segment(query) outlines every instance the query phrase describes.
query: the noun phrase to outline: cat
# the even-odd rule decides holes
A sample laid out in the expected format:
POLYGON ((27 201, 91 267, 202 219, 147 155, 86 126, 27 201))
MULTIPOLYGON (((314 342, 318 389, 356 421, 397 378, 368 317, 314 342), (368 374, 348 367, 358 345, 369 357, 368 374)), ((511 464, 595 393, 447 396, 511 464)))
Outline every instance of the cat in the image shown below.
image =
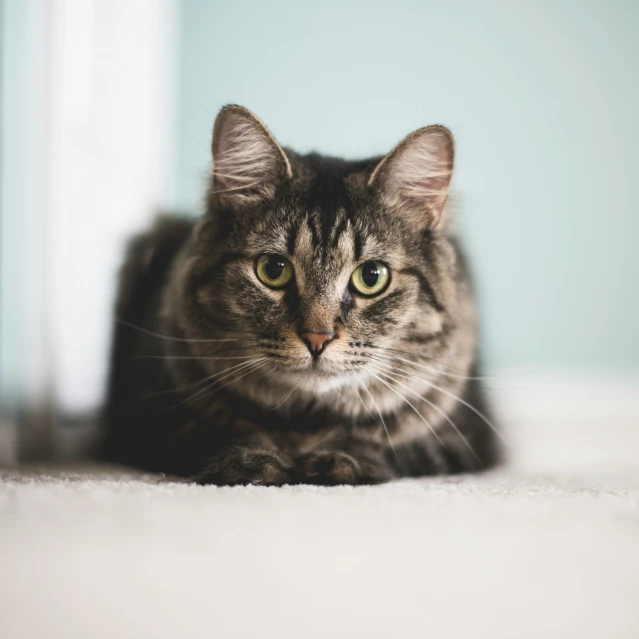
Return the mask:
POLYGON ((491 467, 499 460, 498 435, 488 418, 476 366, 476 315, 465 261, 451 232, 446 204, 454 160, 454 141, 446 127, 429 125, 410 134, 387 155, 360 161, 346 161, 316 154, 302 155, 280 146, 265 125, 247 109, 232 104, 223 108, 215 120, 212 145, 214 167, 201 220, 165 216, 131 243, 120 277, 103 453, 109 460, 188 478, 203 485, 370 484, 401 477, 477 471, 491 467))

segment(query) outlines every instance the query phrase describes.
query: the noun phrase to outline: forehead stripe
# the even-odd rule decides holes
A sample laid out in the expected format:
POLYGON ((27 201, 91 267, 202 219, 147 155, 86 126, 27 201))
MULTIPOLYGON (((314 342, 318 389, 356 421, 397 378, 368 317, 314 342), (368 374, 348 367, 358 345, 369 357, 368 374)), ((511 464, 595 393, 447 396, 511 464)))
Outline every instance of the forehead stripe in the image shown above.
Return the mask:
POLYGON ((287 240, 287 250, 290 256, 294 254, 298 236, 300 228, 300 222, 297 220, 291 222, 289 229, 287 240))
POLYGON ((354 257, 356 262, 360 261, 362 254, 363 246, 363 242, 362 237, 358 229, 354 229, 354 257))
POLYGON ((338 244, 339 240, 341 236, 345 231, 348 223, 348 219, 344 215, 336 227, 335 227, 331 241, 331 247, 336 248, 338 244))

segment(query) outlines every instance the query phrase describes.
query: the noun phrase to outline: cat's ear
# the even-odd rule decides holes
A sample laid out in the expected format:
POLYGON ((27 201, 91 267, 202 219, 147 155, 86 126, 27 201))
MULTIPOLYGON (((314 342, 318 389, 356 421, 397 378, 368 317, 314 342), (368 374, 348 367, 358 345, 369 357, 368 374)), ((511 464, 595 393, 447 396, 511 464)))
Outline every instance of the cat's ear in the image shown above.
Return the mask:
POLYGON ((407 217, 421 228, 438 226, 442 222, 454 161, 454 142, 450 131, 442 126, 429 126, 418 130, 407 136, 386 156, 381 160, 372 173, 368 182, 369 187, 378 189, 383 200, 388 207, 407 217))
POLYGON ((260 199, 273 197, 278 180, 292 177, 291 166, 286 154, 263 123, 247 109, 236 105, 230 105, 223 108, 217 116, 214 127, 212 146, 214 169, 212 195, 226 205, 245 205, 260 199))

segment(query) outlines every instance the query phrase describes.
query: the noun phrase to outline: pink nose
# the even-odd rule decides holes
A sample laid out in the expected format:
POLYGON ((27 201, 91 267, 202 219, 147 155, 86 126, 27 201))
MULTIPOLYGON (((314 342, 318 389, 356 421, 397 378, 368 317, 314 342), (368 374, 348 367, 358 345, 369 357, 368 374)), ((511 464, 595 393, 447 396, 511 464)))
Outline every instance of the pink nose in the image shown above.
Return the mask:
POLYGON ((322 333, 304 332, 299 335, 305 343, 312 355, 316 355, 320 354, 328 342, 330 342, 334 337, 334 333, 322 333))

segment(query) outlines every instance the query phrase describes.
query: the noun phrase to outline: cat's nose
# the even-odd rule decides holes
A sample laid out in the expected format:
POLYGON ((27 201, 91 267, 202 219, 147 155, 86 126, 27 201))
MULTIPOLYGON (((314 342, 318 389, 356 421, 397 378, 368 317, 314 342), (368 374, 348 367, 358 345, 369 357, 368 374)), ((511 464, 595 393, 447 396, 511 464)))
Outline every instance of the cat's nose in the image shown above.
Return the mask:
POLYGON ((323 351, 327 344, 335 338, 335 334, 331 332, 323 333, 318 333, 305 331, 300 333, 300 336, 313 356, 318 356, 323 351))

